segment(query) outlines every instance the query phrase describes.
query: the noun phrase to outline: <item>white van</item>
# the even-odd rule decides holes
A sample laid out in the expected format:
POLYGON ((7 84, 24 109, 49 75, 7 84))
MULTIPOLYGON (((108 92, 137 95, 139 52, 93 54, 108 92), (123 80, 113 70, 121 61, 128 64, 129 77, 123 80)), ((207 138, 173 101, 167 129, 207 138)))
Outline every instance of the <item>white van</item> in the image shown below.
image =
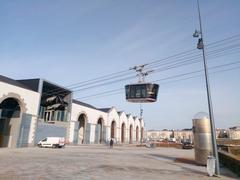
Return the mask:
POLYGON ((65 138, 63 137, 47 137, 38 142, 38 147, 49 147, 56 148, 60 148, 65 146, 65 138))

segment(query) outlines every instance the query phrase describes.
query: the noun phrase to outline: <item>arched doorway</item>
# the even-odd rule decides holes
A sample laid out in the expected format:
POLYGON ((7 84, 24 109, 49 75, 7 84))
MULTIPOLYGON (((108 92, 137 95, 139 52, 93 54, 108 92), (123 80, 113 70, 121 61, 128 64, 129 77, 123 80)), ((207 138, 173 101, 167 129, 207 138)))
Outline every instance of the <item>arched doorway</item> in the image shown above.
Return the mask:
POLYGON ((137 125, 136 130, 136 142, 139 142, 139 127, 137 125))
POLYGON ((85 137, 86 138, 85 134, 87 121, 87 118, 85 114, 80 114, 79 118, 78 119, 79 123, 78 138, 78 144, 82 144, 86 142, 86 141, 85 137))
POLYGON ((18 137, 18 135, 17 133, 19 129, 19 124, 20 124, 19 120, 21 115, 21 109, 17 99, 13 98, 7 98, 0 103, 0 147, 7 147, 16 146, 18 137))
POLYGON ((141 142, 143 142, 144 134, 144 128, 142 126, 141 131, 141 142))
POLYGON ((121 130, 121 142, 124 143, 125 141, 125 123, 122 123, 121 130))
POLYGON ((100 135, 99 142, 97 143, 102 143, 104 138, 103 137, 103 119, 101 118, 99 118, 97 124, 99 128, 100 133, 98 134, 100 135))
POLYGON ((134 126, 130 125, 129 132, 129 143, 132 143, 132 139, 133 131, 133 127, 134 126))
POLYGON ((111 138, 116 138, 116 131, 115 133, 116 129, 116 122, 114 121, 112 121, 111 126, 111 138))

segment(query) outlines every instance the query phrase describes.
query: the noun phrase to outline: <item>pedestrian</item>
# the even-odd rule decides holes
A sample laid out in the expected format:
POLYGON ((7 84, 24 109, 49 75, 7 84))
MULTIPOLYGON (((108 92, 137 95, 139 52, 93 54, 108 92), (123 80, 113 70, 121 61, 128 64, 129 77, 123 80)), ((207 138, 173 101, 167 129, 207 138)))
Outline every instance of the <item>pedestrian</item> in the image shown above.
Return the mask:
POLYGON ((111 137, 110 144, 110 148, 113 148, 113 143, 114 143, 112 138, 111 137))

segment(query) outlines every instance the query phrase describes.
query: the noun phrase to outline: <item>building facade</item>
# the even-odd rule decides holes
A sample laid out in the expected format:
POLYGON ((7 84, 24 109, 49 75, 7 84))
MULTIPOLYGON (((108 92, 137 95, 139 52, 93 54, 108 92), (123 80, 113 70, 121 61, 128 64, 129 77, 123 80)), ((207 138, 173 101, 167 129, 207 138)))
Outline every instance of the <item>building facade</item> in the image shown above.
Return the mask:
POLYGON ((229 139, 234 139, 232 140, 239 139, 240 139, 240 126, 237 126, 229 128, 227 132, 229 139))
POLYGON ((34 146, 37 142, 43 138, 53 136, 58 136, 65 137, 70 144, 96 144, 107 143, 112 138, 118 143, 126 144, 127 143, 137 143, 143 140, 144 133, 144 120, 121 111, 120 113, 115 107, 105 108, 97 108, 91 105, 72 99, 73 91, 43 79, 37 79, 15 80, 4 76, 0 76, 0 147, 15 147, 34 146))

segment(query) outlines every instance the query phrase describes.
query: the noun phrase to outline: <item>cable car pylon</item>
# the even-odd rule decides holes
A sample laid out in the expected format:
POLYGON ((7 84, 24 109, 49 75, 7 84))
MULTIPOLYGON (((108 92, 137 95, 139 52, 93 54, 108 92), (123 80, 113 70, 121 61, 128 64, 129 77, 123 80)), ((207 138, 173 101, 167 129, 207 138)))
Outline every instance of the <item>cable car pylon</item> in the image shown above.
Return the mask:
POLYGON ((129 69, 131 70, 135 70, 139 79, 138 78, 138 83, 133 84, 129 84, 125 86, 126 98, 126 99, 128 102, 139 103, 145 103, 156 102, 158 93, 159 85, 157 84, 146 82, 145 81, 145 77, 154 71, 150 70, 148 71, 144 71, 144 67, 148 64, 142 64, 144 65, 135 66, 129 69))

